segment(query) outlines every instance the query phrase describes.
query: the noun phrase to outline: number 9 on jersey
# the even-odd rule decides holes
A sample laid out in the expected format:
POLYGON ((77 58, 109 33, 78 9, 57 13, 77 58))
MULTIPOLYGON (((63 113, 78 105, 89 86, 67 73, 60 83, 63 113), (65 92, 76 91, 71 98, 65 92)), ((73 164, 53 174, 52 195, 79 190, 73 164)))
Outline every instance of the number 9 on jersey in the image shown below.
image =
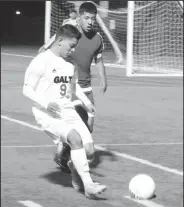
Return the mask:
POLYGON ((66 95, 67 88, 66 84, 61 84, 60 89, 61 90, 60 93, 63 97, 64 96, 66 95))

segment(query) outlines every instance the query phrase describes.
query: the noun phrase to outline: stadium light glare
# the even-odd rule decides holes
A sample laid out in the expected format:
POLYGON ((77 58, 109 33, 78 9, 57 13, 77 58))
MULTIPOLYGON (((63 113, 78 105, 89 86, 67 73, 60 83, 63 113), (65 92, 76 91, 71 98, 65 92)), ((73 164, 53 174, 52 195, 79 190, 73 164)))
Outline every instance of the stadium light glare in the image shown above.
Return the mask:
POLYGON ((21 13, 18 9, 15 13, 16 15, 20 15, 21 13))

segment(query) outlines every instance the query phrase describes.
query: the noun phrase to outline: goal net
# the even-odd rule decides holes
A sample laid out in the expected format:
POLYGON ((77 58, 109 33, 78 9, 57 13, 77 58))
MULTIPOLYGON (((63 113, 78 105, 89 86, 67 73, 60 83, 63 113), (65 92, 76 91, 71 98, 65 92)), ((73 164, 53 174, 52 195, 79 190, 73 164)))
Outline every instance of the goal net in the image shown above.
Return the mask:
MULTIPOLYGON (((183 8, 179 1, 129 1, 115 0, 101 1, 97 0, 93 1, 96 5, 98 9, 98 15, 96 27, 101 34, 104 40, 104 47, 105 45, 104 56, 105 62, 109 65, 120 67, 122 66, 128 76, 137 75, 146 75, 183 76, 183 8)), ((62 24, 63 20, 69 18, 69 11, 72 7, 78 10, 80 4, 85 1, 70 1, 59 0, 50 2, 50 6, 46 8, 46 27, 45 41, 47 41, 49 37, 53 36, 58 28, 62 24)))

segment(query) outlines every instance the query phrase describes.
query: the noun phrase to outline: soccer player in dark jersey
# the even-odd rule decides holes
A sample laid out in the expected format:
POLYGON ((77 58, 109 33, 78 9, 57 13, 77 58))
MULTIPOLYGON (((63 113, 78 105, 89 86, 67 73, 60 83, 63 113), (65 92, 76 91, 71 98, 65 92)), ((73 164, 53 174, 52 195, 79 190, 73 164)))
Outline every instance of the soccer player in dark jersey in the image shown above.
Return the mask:
MULTIPOLYGON (((91 84, 91 64, 94 58, 96 66, 99 70, 100 77, 101 81, 102 91, 105 93, 107 89, 107 81, 105 68, 103 62, 102 56, 103 48, 103 40, 101 36, 98 32, 94 30, 94 26, 96 21, 97 9, 93 3, 89 2, 85 2, 80 5, 79 11, 79 22, 78 29, 82 32, 82 36, 78 43, 78 44, 71 56, 70 61, 75 64, 78 70, 78 82, 81 87, 88 98, 94 105, 94 101, 93 94, 91 84)), ((85 110, 81 107, 77 105, 76 109, 79 114, 88 127, 89 131, 92 132, 94 123, 94 117, 86 114, 85 110)), ((40 50, 40 52, 43 51, 51 46, 55 39, 54 35, 40 50)), ((62 151, 63 146, 58 147, 58 157, 66 157, 60 155, 62 151)), ((59 158, 54 160, 59 164, 59 158)), ((64 154, 64 149, 63 152, 64 154)))

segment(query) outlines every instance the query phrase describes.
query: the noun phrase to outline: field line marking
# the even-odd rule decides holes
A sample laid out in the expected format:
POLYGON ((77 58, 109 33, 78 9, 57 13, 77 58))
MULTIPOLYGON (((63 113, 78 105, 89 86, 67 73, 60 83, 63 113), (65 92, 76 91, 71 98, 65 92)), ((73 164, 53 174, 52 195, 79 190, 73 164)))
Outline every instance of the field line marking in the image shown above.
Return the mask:
POLYGON ((3 145, 5 146, 1 145, 1 148, 49 148, 56 147, 56 145, 3 145))
MULTIPOLYGON (((97 143, 97 145, 102 146, 143 146, 141 145, 145 146, 160 145, 181 145, 184 143, 153 143, 155 144, 151 143, 145 143, 147 144, 141 143, 143 144, 139 143, 121 144, 105 144, 97 143)), ((1 145, 1 148, 46 148, 53 147, 56 145, 51 145, 47 144, 49 145, 1 145)))
POLYGON ((126 143, 114 144, 102 143, 98 143, 98 145, 103 146, 148 146, 151 145, 149 146, 157 145, 155 146, 159 145, 157 146, 162 145, 183 145, 183 142, 170 142, 166 143, 168 142, 162 143, 157 142, 153 143, 149 143, 150 142, 146 143, 126 143))
MULTIPOLYGON (((182 176, 183 176, 183 172, 178 170, 162 166, 162 165, 150 162, 150 161, 142 159, 126 154, 111 150, 109 150, 101 146, 97 145, 95 145, 95 148, 103 151, 110 152, 117 156, 130 160, 141 163, 145 165, 147 165, 161 170, 165 171, 182 176)), ((1 115, 1 118, 17 123, 27 127, 32 128, 38 130, 42 131, 41 130, 41 129, 33 125, 26 123, 26 122, 11 118, 10 118, 6 116, 1 115)))
POLYGON ((179 170, 166 167, 159 164, 154 163, 144 159, 139 158, 123 153, 118 152, 113 150, 109 150, 101 146, 97 146, 96 148, 100 150, 108 152, 106 151, 108 151, 112 153, 117 156, 130 160, 138 162, 143 164, 146 165, 159 169, 165 171, 175 174, 183 176, 183 171, 179 171, 179 170))
POLYGON ((29 200, 24 200, 26 201, 17 201, 20 203, 24 205, 24 206, 31 207, 44 207, 34 202, 29 200))
POLYGON ((8 116, 1 115, 1 119, 2 118, 9 121, 17 123, 21 125, 26 126, 30 128, 35 129, 41 131, 42 131, 42 129, 38 127, 31 124, 27 123, 26 122, 11 118, 7 117, 8 116))
MULTIPOLYGON (((25 55, 16 54, 12 53, 7 53, 3 52, 0 54, 9 56, 22 57, 29 58, 33 58, 37 55, 35 53, 35 56, 25 55)), ((106 66, 117 68, 125 68, 125 66, 120 64, 112 63, 104 63, 105 67, 106 66)), ((90 65, 94 66, 96 64, 93 63, 90 65)))
POLYGON ((150 200, 143 200, 133 199, 129 196, 124 196, 125 198, 137 203, 141 204, 147 207, 163 207, 165 206, 156 203, 150 200))
POLYGON ((36 56, 25 55, 21 55, 17 54, 5 53, 3 52, 0 54, 10 56, 21 57, 30 58, 34 58, 36 56))

